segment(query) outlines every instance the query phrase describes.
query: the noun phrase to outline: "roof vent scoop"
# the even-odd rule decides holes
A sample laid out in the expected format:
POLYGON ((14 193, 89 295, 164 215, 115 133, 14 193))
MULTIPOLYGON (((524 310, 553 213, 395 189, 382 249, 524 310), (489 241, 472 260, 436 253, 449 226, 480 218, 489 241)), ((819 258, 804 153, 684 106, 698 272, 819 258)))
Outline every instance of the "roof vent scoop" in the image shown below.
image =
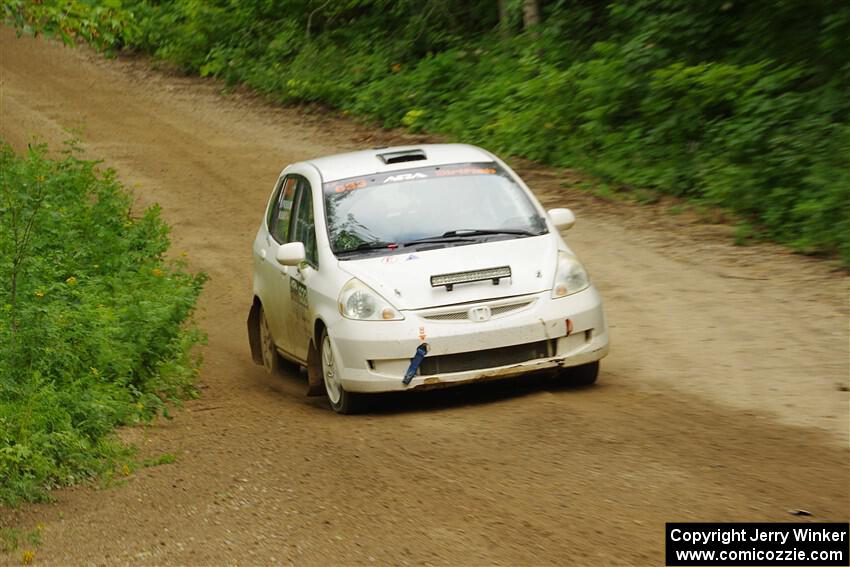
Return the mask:
POLYGON ((427 157, 424 151, 420 149, 413 149, 411 150, 405 150, 378 154, 378 158, 385 164, 391 164, 415 161, 427 160, 427 157))

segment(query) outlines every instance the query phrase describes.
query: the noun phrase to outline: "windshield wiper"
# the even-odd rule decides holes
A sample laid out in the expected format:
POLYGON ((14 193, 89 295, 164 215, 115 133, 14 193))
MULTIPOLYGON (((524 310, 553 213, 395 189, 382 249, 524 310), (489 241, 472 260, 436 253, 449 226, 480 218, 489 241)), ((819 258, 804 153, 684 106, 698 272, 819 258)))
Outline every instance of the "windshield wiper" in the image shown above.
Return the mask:
POLYGON ((542 234, 520 229, 456 229, 438 235, 415 239, 398 243, 381 241, 371 242, 363 242, 355 247, 342 250, 334 250, 335 254, 346 254, 374 250, 393 250, 398 248, 425 244, 471 242, 475 236, 498 235, 502 234, 524 236, 538 236, 542 234))
POLYGON ((334 254, 345 254, 354 252, 374 250, 382 250, 386 249, 390 250, 398 247, 398 244, 390 242, 378 241, 374 242, 364 242, 353 248, 349 248, 341 250, 335 250, 334 254))
POLYGON ((537 233, 520 229, 458 229, 447 231, 439 235, 406 241, 401 245, 406 246, 431 243, 442 243, 471 241, 472 237, 479 236, 498 235, 502 234, 524 236, 538 236, 544 233, 537 233))
POLYGON ((526 236, 538 236, 544 233, 527 231, 523 229, 458 229, 445 232, 442 237, 467 236, 492 235, 502 234, 526 236))
POLYGON ((455 235, 446 233, 442 235, 427 237, 406 241, 402 243, 404 247, 421 244, 439 243, 462 242, 466 241, 468 242, 472 240, 465 235, 455 235))

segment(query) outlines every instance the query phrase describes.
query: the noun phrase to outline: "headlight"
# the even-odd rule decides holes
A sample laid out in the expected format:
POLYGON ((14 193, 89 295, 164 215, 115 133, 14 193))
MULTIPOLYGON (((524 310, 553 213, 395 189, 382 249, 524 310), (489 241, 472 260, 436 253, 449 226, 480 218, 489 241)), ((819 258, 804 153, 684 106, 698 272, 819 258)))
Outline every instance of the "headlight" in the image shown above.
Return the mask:
POLYGON ((558 298, 567 296, 578 292, 588 288, 590 284, 589 277, 583 265, 579 262, 577 258, 562 251, 559 251, 558 264, 556 275, 552 290, 552 298, 558 298))
POLYGON ((356 278, 352 278, 344 285, 340 293, 338 301, 340 313, 347 318, 357 320, 403 320, 401 313, 375 291, 356 278))

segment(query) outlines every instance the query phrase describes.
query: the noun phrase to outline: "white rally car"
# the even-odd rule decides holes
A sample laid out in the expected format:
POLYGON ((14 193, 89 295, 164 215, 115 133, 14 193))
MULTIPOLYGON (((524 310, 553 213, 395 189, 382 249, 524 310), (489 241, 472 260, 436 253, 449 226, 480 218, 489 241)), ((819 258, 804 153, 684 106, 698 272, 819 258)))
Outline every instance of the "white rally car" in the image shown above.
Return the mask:
POLYGON ((574 225, 575 217, 567 208, 545 211, 522 180, 503 161, 486 151, 470 145, 450 144, 377 149, 314 159, 285 167, 277 180, 253 246, 254 267, 253 302, 247 325, 253 359, 272 373, 278 370, 282 357, 307 367, 309 395, 326 394, 334 411, 352 413, 365 393, 411 390, 556 369, 575 383, 590 384, 596 380, 600 360, 608 353, 608 333, 601 300, 585 270, 558 232, 574 225))

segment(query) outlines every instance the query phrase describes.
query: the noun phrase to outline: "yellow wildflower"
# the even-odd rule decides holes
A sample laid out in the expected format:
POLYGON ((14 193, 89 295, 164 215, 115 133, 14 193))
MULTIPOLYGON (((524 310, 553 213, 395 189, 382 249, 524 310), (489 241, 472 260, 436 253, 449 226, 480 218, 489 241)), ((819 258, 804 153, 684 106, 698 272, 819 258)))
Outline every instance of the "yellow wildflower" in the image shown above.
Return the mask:
POLYGON ((165 274, 164 273, 162 270, 158 268, 154 268, 152 271, 152 274, 156 277, 161 277, 165 274))
POLYGON ((29 550, 25 550, 22 554, 21 560, 24 565, 29 565, 34 560, 35 556, 35 551, 29 550))
POLYGON ((126 464, 125 463, 122 467, 122 474, 125 476, 129 476, 131 471, 130 470, 129 466, 126 464))
POLYGON ((67 284, 71 285, 75 285, 77 282, 77 280, 73 275, 65 280, 67 284))
POLYGON ((43 298, 45 294, 43 291, 36 291, 35 294, 35 296, 39 298, 43 298))

